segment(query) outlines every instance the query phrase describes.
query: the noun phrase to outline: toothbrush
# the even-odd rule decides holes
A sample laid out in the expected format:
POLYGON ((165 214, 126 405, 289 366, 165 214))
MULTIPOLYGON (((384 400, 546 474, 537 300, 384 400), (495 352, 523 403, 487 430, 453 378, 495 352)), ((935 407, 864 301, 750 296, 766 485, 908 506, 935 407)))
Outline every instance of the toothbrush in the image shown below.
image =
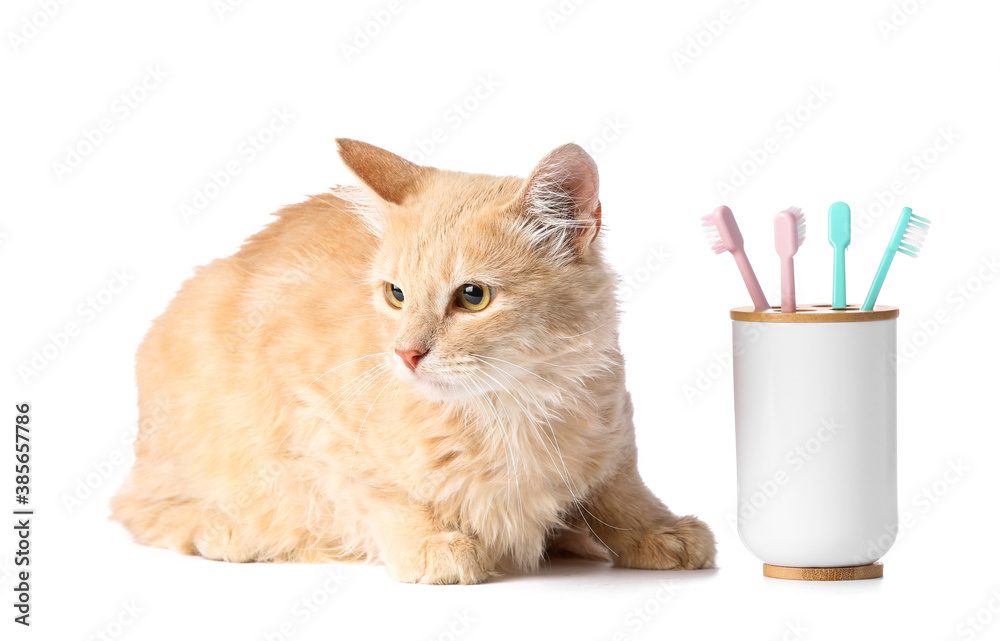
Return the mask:
POLYGON ((731 209, 726 206, 720 206, 713 213, 702 217, 704 230, 714 252, 718 254, 728 250, 734 257, 751 297, 756 310, 769 310, 770 306, 761 288, 747 257, 743 247, 743 239, 731 209))
POLYGON ((911 208, 904 206, 888 246, 884 254, 874 279, 861 309, 867 311, 872 310, 896 251, 916 258, 921 248, 930 224, 929 220, 913 214, 911 208))
POLYGON ((778 254, 781 259, 781 309, 782 313, 791 313, 796 311, 794 272, 793 257, 804 240, 805 236, 805 218, 798 207, 791 207, 778 213, 774 219, 775 247, 778 254))
POLYGON ((850 243, 851 237, 851 219, 849 206, 843 202, 837 202, 830 206, 828 213, 828 240, 834 251, 834 260, 833 267, 834 271, 832 309, 843 309, 847 307, 846 298, 845 252, 850 243))

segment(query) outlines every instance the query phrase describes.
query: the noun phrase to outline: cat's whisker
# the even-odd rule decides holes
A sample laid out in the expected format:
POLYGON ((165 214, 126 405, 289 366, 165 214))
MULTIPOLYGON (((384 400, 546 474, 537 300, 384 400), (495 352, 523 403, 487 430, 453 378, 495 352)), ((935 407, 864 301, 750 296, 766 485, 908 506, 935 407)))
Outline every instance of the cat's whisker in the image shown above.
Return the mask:
MULTIPOLYGON (((501 390, 508 394, 521 409, 525 416, 530 419, 532 416, 532 412, 522 404, 518 398, 508 388, 495 378, 488 373, 477 368, 477 371, 481 374, 488 377, 496 383, 501 390)), ((564 462, 562 465, 565 474, 556 469, 567 485, 567 488, 575 499, 576 495, 568 477, 568 470, 564 462)), ((551 425, 548 418, 548 413, 544 407, 536 400, 535 404, 539 408, 539 412, 551 430, 551 425)), ((555 460, 549 451, 549 455, 555 466, 555 460)), ((503 372, 494 366, 492 366, 499 371, 503 372)), ((492 365, 488 363, 484 363, 488 365, 492 365)), ((560 453, 560 459, 562 458, 560 453)))
MULTIPOLYGON (((496 419, 496 423, 506 444, 510 447, 511 456, 513 463, 514 477, 516 489, 516 495, 518 500, 519 513, 523 520, 523 504, 521 497, 519 482, 517 471, 517 461, 515 457, 515 453, 516 449, 510 435, 504 427, 498 411, 492 401, 487 394, 485 386, 473 374, 468 380, 480 390, 481 394, 475 398, 484 400, 488 403, 496 419)), ((510 418, 508 413, 508 419, 510 418)))
MULTIPOLYGON (((480 374, 484 373, 480 368, 473 366, 473 370, 470 374, 470 380, 478 387, 483 390, 483 396, 496 413, 495 405, 486 392, 487 388, 486 382, 481 378, 480 374)), ((511 457, 513 458, 515 449, 514 442, 518 435, 517 432, 510 433, 503 429, 503 425, 501 422, 500 427, 511 446, 511 457)), ((497 397, 497 401, 503 409, 507 417, 508 424, 513 426, 513 422, 511 419, 510 412, 504 404, 497 397)), ((524 517, 524 508, 521 499, 520 486, 517 493, 521 516, 524 517)), ((502 384, 498 383, 503 391, 507 391, 502 384)), ((515 463, 514 472, 517 473, 517 467, 515 463)), ((497 419, 499 422, 499 412, 497 412, 497 419)))
MULTIPOLYGON (((323 431, 323 426, 328 421, 327 413, 339 400, 342 404, 359 389, 361 384, 373 375, 374 367, 356 376, 321 401, 318 405, 325 405, 318 415, 308 414, 301 416, 297 424, 311 417, 314 421, 313 428, 314 432, 305 453, 311 452, 315 441, 323 431)), ((334 411, 340 408, 339 404, 334 411)))
POLYGON ((351 360, 334 367, 321 374, 292 397, 278 412, 279 416, 284 410, 303 394, 314 384, 326 376, 340 368, 366 358, 377 356, 388 355, 388 352, 376 352, 376 353, 365 355, 351 360))
POLYGON ((281 409, 284 409, 313 385, 321 379, 340 368, 364 359, 377 356, 383 356, 388 355, 388 352, 377 352, 371 354, 365 355, 340 364, 326 371, 318 376, 301 390, 293 396, 292 400, 281 409))
MULTIPOLYGON (((561 452, 554 429, 548 417, 548 413, 528 387, 507 372, 490 363, 482 361, 495 369, 500 373, 506 375, 522 386, 538 408, 548 427, 552 437, 551 443, 556 449, 562 468, 562 472, 557 471, 564 481, 585 523, 597 539, 610 551, 617 556, 617 552, 610 548, 597 534, 593 529, 581 511, 586 508, 575 490, 570 473, 561 452)), ((621 530, 629 529, 610 525, 596 517, 588 509, 587 512, 601 523, 610 527, 621 530)), ((502 387, 527 414, 527 410, 507 388, 502 387)), ((502 385, 486 372, 481 372, 499 384, 502 385)), ((553 457, 553 465, 556 462, 553 457)))
MULTIPOLYGON (((311 415, 314 410, 323 405, 333 396, 355 381, 369 372, 383 363, 368 369, 348 381, 338 389, 331 393, 301 414, 298 420, 286 430, 284 437, 279 441, 274 450, 276 452, 299 424, 311 415)), ((315 379, 310 385, 305 388, 296 396, 300 396, 313 384, 336 369, 369 357, 384 354, 384 352, 360 357, 347 362, 329 370, 315 379)), ((279 411, 279 415, 295 400, 294 398, 279 411)))
MULTIPOLYGON (((505 375, 515 382, 521 385, 536 405, 540 405, 539 401, 529 387, 515 377, 501 368, 498 368, 490 363, 485 363, 494 367, 499 372, 505 375)), ((624 528, 607 523, 595 515, 580 501, 574 496, 580 508, 587 511, 594 519, 608 527, 619 530, 630 530, 633 528, 624 528)), ((553 431, 553 437, 555 439, 554 430, 549 422, 549 429, 553 431)), ((564 467, 565 470, 565 463, 563 463, 564 467)), ((561 452, 560 459, 562 459, 561 452)), ((558 444, 556 443, 557 449, 558 444)))
MULTIPOLYGON (((524 367, 503 359, 470 353, 469 355, 477 359, 487 359, 499 362, 519 369, 532 375, 546 383, 555 387, 569 396, 571 393, 567 390, 554 382, 524 367)), ((515 376, 514 380, 517 380, 515 376)))
MULTIPOLYGON (((349 471, 348 485, 350 488, 353 478, 353 470, 355 458, 363 429, 370 414, 375 405, 382 394, 394 381, 391 380, 384 385, 376 396, 364 417, 359 428, 352 453, 351 464, 349 471)), ((398 383, 398 379, 394 380, 398 383)))
POLYGON ((593 363, 580 363, 562 364, 547 362, 545 366, 549 367, 569 369, 585 370, 588 374, 584 375, 588 378, 592 378, 597 375, 590 372, 592 370, 599 370, 607 372, 611 372, 612 370, 608 364, 603 362, 593 363))
POLYGON ((591 329, 581 333, 575 335, 565 336, 558 336, 555 338, 564 339, 570 339, 575 338, 589 334, 602 328, 614 322, 617 322, 617 317, 591 329))
MULTIPOLYGON (((570 397, 574 397, 578 395, 559 385, 550 379, 546 378, 531 370, 506 360, 494 357, 477 354, 469 354, 474 358, 483 359, 487 359, 511 366, 523 371, 554 387, 565 394, 570 397)), ((595 363, 593 364, 571 365, 564 365, 546 362, 546 366, 559 367, 571 367, 576 368, 585 367, 596 368, 600 367, 606 369, 607 365, 595 363)), ((517 378, 501 368, 497 368, 513 380, 517 382, 527 390, 530 389, 517 378)), ((590 395, 585 397, 590 404, 596 408, 596 403, 590 395)))
MULTIPOLYGON (((511 464, 514 473, 515 489, 515 493, 518 503, 518 512, 523 520, 523 502, 521 494, 518 473, 519 464, 516 455, 518 450, 515 439, 516 433, 512 434, 504 425, 499 416, 499 412, 490 398, 484 385, 473 377, 473 382, 483 390, 480 398, 484 399, 490 406, 493 410, 497 418, 497 428, 507 448, 510 452, 511 464)), ((509 413, 504 406, 504 411, 507 416, 509 426, 511 423, 511 418, 509 413)), ((523 465, 519 466, 524 469, 523 465)))
POLYGON ((361 395, 363 394, 376 384, 380 374, 373 372, 357 383, 352 390, 332 411, 328 410, 321 420, 317 423, 314 433, 303 456, 310 456, 320 436, 327 433, 324 429, 324 423, 329 422, 343 406, 349 402, 360 399, 361 395))
POLYGON ((358 397, 371 387, 385 371, 388 365, 383 362, 369 369, 362 376, 354 378, 349 391, 344 393, 343 398, 337 406, 331 411, 328 409, 323 411, 317 422, 315 432, 305 453, 307 456, 311 453, 316 441, 320 434, 324 433, 323 425, 333 418, 344 404, 356 397, 358 397))
POLYGON ((349 390, 344 394, 342 400, 331 410, 329 407, 321 413, 319 424, 324 424, 330 421, 344 405, 346 403, 361 395, 376 383, 377 380, 385 373, 389 367, 386 363, 382 363, 369 369, 362 380, 356 380, 349 390))
POLYGON ((604 521, 595 515, 587 508, 585 504, 579 502, 579 507, 586 511, 589 514, 596 520, 602 524, 610 528, 622 531, 630 531, 634 528, 627 528, 613 525, 604 521))
MULTIPOLYGON (((511 462, 513 459, 513 453, 510 449, 508 442, 505 440, 501 440, 504 447, 504 458, 506 473, 506 481, 507 495, 505 504, 505 508, 509 513, 511 486, 511 462)), ((459 379, 459 382, 469 394, 470 398, 472 398, 485 410, 482 402, 476 393, 472 390, 467 381, 459 379)), ((469 417, 469 412, 463 412, 464 416, 466 429, 468 429, 469 417)))

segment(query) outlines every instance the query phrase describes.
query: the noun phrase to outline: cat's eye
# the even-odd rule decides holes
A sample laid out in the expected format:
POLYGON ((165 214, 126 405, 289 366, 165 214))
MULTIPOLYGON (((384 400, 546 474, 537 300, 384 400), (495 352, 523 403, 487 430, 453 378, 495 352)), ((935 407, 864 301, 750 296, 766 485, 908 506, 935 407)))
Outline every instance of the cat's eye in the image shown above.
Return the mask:
POLYGON ((492 297, 492 293, 488 285, 476 282, 478 283, 467 283, 461 286, 457 293, 457 301, 460 306, 469 311, 480 311, 486 308, 490 304, 492 297))
POLYGON ((384 286, 384 292, 387 300, 394 308, 402 308, 404 300, 404 295, 402 289, 392 283, 386 282, 384 286))

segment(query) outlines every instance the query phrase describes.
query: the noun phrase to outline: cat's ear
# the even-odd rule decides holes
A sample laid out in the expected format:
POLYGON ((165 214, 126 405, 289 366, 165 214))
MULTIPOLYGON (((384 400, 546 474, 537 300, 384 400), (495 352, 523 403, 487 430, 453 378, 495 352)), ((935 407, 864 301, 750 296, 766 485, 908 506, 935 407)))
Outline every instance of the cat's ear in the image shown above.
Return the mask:
POLYGON ((559 243, 561 249, 570 249, 580 254, 597 238, 601 225, 601 205, 599 199, 599 179, 596 163, 584 149, 576 144, 571 143, 556 148, 542 159, 529 176, 522 193, 520 203, 523 212, 538 225, 538 235, 544 242, 559 243))
POLYGON ((390 203, 400 204, 410 195, 417 192, 426 173, 432 170, 413 163, 399 156, 373 145, 352 139, 336 138, 340 157, 353 174, 379 197, 390 203))

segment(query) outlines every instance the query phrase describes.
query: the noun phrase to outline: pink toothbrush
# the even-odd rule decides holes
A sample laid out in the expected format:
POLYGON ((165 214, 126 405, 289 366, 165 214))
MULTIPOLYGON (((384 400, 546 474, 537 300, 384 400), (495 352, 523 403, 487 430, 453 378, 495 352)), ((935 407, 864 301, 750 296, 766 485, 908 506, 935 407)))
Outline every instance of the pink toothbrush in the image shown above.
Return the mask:
POLYGON ((743 238, 730 208, 726 206, 720 206, 713 213, 702 217, 703 225, 713 251, 718 254, 728 250, 733 256, 737 264, 757 310, 768 310, 770 306, 760 286, 743 248, 743 238))
POLYGON ((778 213, 774 220, 775 248, 781 260, 781 283, 782 297, 781 312, 786 313, 797 311, 796 304, 793 257, 804 240, 806 231, 805 218, 800 209, 796 207, 790 207, 786 210, 778 213))

